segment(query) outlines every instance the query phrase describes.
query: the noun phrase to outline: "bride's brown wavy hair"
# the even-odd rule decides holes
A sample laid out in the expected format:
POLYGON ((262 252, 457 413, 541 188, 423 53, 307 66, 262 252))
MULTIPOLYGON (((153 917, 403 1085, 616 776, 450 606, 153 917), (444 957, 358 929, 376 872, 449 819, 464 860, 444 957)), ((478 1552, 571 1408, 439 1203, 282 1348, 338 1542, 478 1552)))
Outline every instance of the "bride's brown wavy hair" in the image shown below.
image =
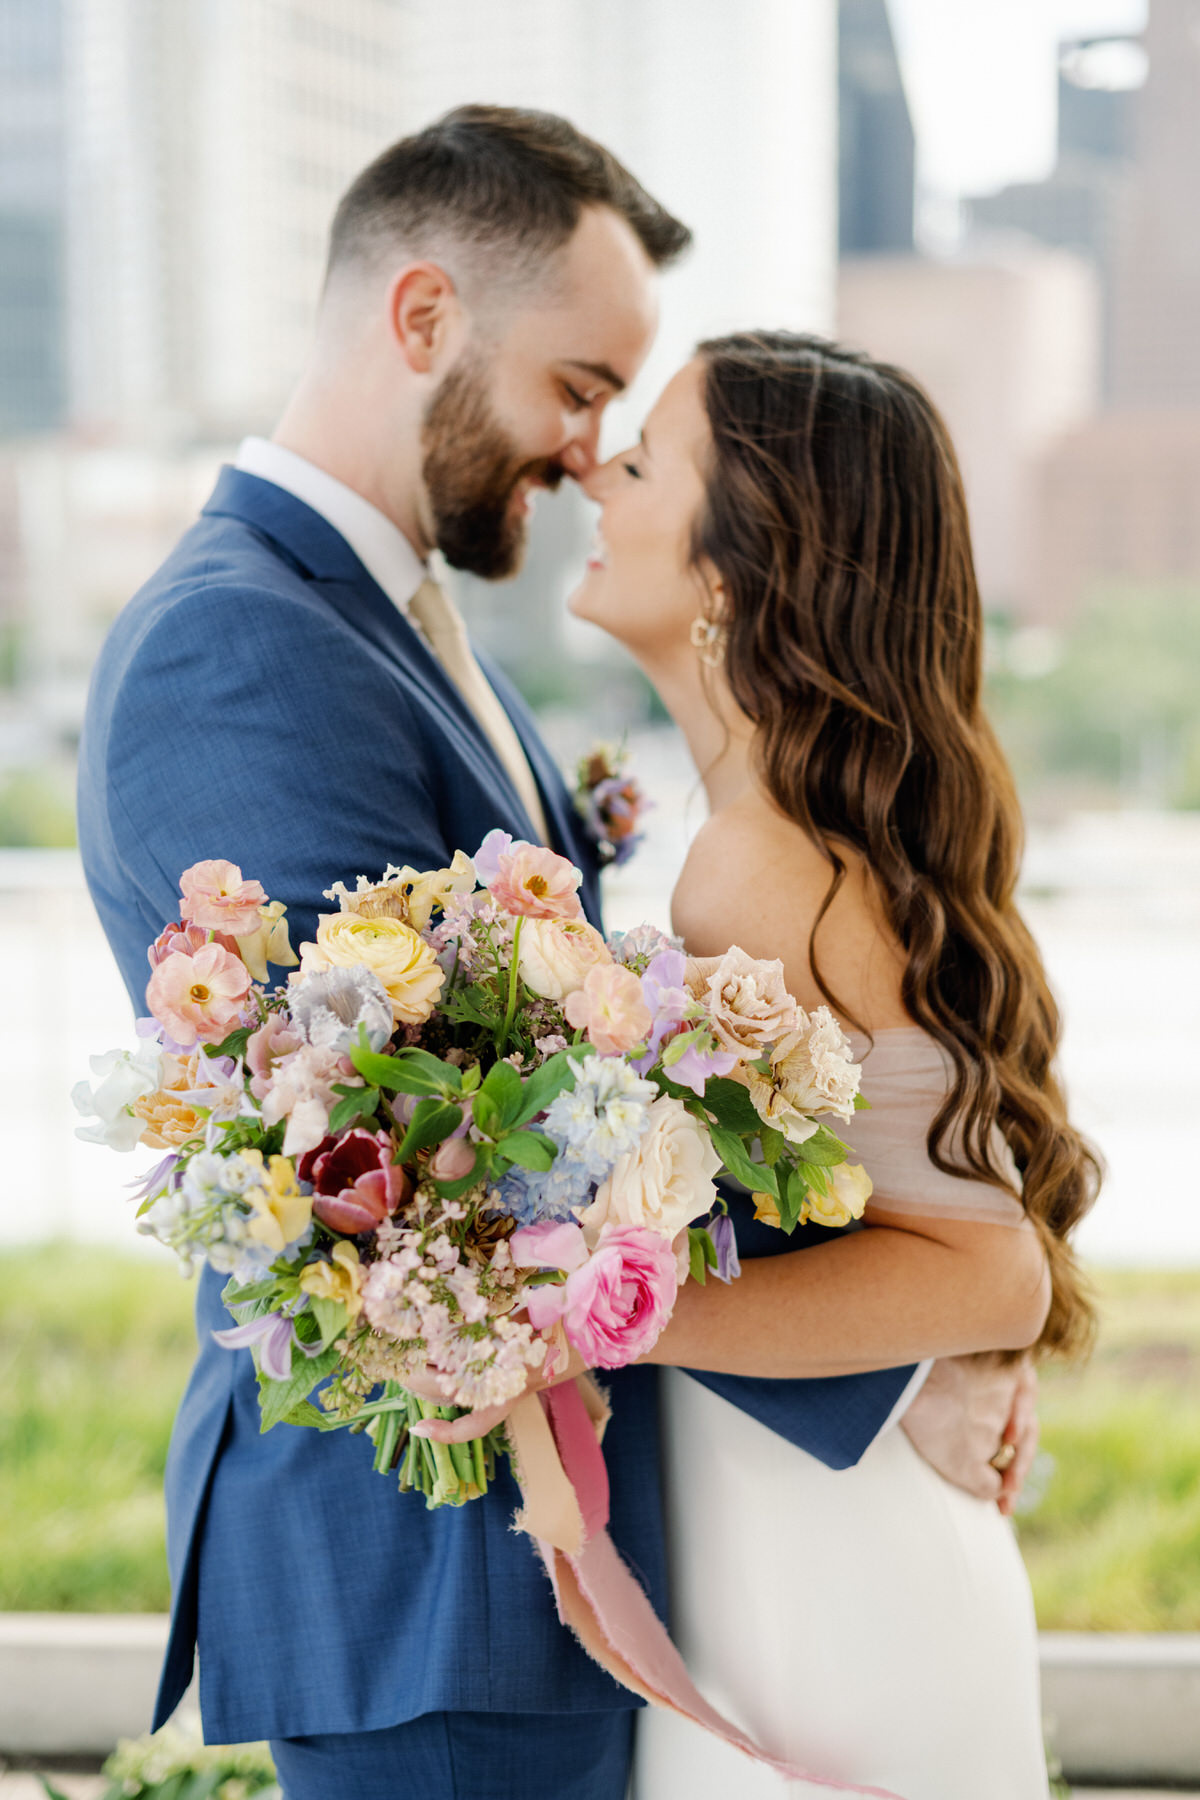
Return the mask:
POLYGON ((1054 1296, 1039 1347, 1068 1355, 1086 1349, 1095 1323, 1067 1238, 1096 1196, 1100 1171, 1095 1155, 1069 1122, 1054 1068, 1061 1024, 1039 954, 1014 902, 1023 841, 1021 812, 1009 768, 981 706, 983 623, 961 475, 945 425, 919 384, 903 371, 816 337, 765 331, 711 339, 698 347, 712 446, 692 555, 709 558, 725 583, 724 668, 732 694, 756 727, 760 772, 773 801, 819 845, 831 866, 831 880, 808 946, 815 980, 833 1005, 815 955, 818 928, 846 876, 847 846, 870 868, 905 961, 902 991, 907 1011, 953 1059, 954 1083, 929 1132, 929 1153, 939 1169, 1013 1189, 994 1151, 997 1125, 1020 1171, 1023 1204, 1048 1250, 1054 1296))

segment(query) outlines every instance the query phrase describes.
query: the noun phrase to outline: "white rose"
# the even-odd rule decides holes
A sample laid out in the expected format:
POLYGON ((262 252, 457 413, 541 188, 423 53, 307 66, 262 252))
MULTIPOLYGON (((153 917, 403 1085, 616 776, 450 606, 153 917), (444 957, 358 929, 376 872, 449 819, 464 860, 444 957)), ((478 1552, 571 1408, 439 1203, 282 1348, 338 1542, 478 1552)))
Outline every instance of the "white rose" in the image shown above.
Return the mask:
POLYGON ((810 1016, 802 1016, 802 1026, 781 1040, 771 1054, 771 1076, 752 1081, 752 1098, 761 1115, 798 1142, 803 1140, 777 1115, 833 1113, 845 1119, 853 1118, 862 1068, 854 1062, 849 1042, 828 1007, 820 1007, 810 1016), (779 1098, 765 1111, 766 1093, 757 1090, 771 1088, 779 1098))
POLYGON ((723 1165, 707 1133, 676 1097, 660 1097, 649 1107, 647 1128, 634 1148, 618 1158, 608 1179, 601 1185, 593 1203, 579 1215, 584 1228, 595 1232, 607 1223, 639 1226, 655 1230, 672 1240, 693 1219, 710 1210, 716 1196, 713 1179, 723 1165))
POLYGON ((844 1163, 826 1169, 831 1191, 827 1197, 810 1190, 805 1205, 805 1217, 809 1222, 828 1227, 843 1227, 853 1219, 861 1218, 874 1186, 863 1166, 844 1163))
POLYGON ((159 1089, 164 1057, 157 1043, 146 1040, 134 1051, 114 1050, 89 1059, 93 1074, 101 1078, 94 1089, 86 1080, 78 1083, 72 1091, 71 1098, 78 1112, 99 1122, 76 1129, 75 1135, 84 1141, 101 1143, 121 1152, 130 1151, 139 1143, 146 1128, 146 1121, 131 1112, 134 1100, 159 1089))
POLYGON ((557 1001, 582 988, 590 968, 613 961, 601 934, 583 919, 526 917, 522 925, 519 954, 519 973, 526 986, 537 996, 557 1001))

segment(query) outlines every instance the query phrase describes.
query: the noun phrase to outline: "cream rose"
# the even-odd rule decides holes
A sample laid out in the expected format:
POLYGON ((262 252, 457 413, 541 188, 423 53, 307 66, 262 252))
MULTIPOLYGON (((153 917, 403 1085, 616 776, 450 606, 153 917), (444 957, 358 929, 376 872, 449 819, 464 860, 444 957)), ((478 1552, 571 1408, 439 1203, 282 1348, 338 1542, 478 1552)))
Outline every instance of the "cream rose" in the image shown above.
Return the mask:
POLYGON ((785 988, 782 961, 754 959, 736 945, 714 962, 710 959, 688 964, 687 983, 690 991, 705 1007, 721 1047, 743 1058, 760 1056, 766 1048, 795 1029, 798 1015, 797 1003, 785 988))
POLYGON ((716 1193, 713 1179, 723 1165, 707 1134, 678 1098, 664 1096, 654 1101, 648 1110, 648 1126, 635 1147, 620 1157, 592 1203, 579 1217, 590 1235, 606 1224, 646 1227, 673 1239, 690 1221, 711 1209, 716 1193))
POLYGON ((373 971, 388 994, 396 1023, 421 1024, 429 1017, 441 993, 445 978, 432 949, 414 929, 399 919, 387 917, 368 918, 353 912, 320 916, 316 942, 301 945, 301 976, 338 967, 364 966, 373 971))
POLYGON ((833 1113, 845 1119, 853 1118, 862 1069, 854 1062, 849 1042, 830 1010, 822 1005, 810 1016, 800 1012, 800 1027, 780 1040, 771 1055, 771 1079, 751 1077, 751 1093, 760 1114, 786 1131, 786 1127, 772 1115, 772 1111, 789 1111, 796 1114, 833 1113), (765 1111, 755 1081, 764 1089, 774 1089, 779 1101, 770 1111, 765 1111))
POLYGON ((543 998, 558 1001, 581 988, 590 969, 613 959, 600 933, 582 918, 529 918, 523 921, 519 952, 519 970, 521 978, 533 993, 543 998))
POLYGON ((863 1166, 844 1163, 827 1169, 826 1173, 831 1189, 829 1196, 810 1191, 804 1205, 804 1217, 807 1222, 828 1227, 843 1227, 852 1220, 861 1218, 874 1186, 863 1166))

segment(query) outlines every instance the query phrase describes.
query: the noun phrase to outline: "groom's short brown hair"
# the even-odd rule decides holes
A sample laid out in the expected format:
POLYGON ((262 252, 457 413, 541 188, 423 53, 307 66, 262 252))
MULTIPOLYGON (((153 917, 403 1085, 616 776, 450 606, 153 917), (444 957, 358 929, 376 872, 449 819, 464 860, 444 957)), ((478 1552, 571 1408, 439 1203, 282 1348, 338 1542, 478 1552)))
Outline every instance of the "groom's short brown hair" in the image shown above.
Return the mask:
POLYGON ((532 278, 575 231, 585 206, 608 206, 627 221, 656 268, 676 260, 692 241, 689 229, 660 205, 610 151, 586 136, 564 118, 547 112, 483 105, 456 108, 421 131, 390 146, 356 178, 339 203, 332 225, 327 274, 348 265, 368 268, 399 251, 416 256, 435 254, 443 244, 458 243, 500 283, 532 278))

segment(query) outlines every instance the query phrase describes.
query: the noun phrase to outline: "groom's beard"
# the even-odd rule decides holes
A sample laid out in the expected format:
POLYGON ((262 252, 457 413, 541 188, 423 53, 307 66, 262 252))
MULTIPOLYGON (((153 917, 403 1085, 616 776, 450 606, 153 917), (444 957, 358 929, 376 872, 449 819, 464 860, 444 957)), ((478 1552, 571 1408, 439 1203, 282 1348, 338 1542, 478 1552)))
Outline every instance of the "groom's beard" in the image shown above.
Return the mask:
POLYGON ((436 391, 422 424, 423 476, 430 503, 437 545, 451 566, 493 581, 514 575, 521 565, 526 545, 526 515, 512 504, 519 482, 529 477, 554 490, 567 472, 553 459, 522 460, 514 443, 491 411, 484 360, 472 356, 453 367, 436 391))

